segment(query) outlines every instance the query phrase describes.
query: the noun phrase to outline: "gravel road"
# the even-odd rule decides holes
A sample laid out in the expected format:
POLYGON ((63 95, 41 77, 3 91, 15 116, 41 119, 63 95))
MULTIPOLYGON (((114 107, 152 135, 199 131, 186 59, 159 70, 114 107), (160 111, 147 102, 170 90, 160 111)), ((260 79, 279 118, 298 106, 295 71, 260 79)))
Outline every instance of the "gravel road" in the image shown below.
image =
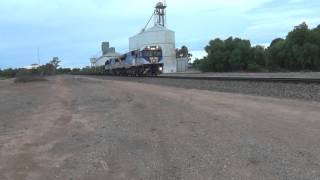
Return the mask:
POLYGON ((306 101, 200 90, 155 85, 133 82, 99 79, 90 77, 58 76, 50 78, 48 82, 37 82, 22 84, 15 84, 8 80, 0 81, 0 180, 101 180, 110 179, 121 180, 161 179, 209 180, 207 179, 228 180, 232 179, 239 180, 255 179, 272 180, 320 180, 320 102, 306 101))

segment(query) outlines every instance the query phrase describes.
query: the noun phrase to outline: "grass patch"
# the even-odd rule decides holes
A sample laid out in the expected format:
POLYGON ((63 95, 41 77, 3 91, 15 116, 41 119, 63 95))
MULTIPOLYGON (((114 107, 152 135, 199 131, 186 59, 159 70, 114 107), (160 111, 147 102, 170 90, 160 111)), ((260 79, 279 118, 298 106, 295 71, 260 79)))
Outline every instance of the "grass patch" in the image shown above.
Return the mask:
POLYGON ((21 75, 23 76, 19 76, 15 78, 14 82, 17 83, 22 83, 35 82, 48 81, 47 79, 42 76, 38 76, 26 75, 21 75))

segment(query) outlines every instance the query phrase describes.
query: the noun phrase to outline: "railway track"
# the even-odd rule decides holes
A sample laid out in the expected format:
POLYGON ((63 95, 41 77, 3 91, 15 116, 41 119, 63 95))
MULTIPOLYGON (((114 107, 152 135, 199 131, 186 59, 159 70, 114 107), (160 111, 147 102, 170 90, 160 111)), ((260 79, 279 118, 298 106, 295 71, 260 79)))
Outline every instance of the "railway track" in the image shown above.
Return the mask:
MULTIPOLYGON (((110 77, 120 77, 126 78, 124 77, 131 78, 152 78, 167 79, 171 79, 192 80, 197 80, 218 81, 235 81, 256 82, 271 82, 292 83, 302 83, 309 84, 313 83, 316 84, 320 84, 320 78, 314 77, 316 78, 304 77, 255 77, 251 77, 245 76, 247 77, 239 76, 192 76, 188 75, 186 76, 180 75, 176 76, 172 75, 162 75, 158 76, 108 76, 110 77)), ((100 75, 96 74, 92 76, 95 76, 100 77, 106 75, 100 75)))
POLYGON ((203 80, 222 81, 244 81, 263 82, 273 82, 292 83, 320 83, 320 78, 301 78, 293 77, 295 78, 283 77, 236 77, 218 76, 158 76, 155 78, 172 79, 176 79, 195 80, 203 80))

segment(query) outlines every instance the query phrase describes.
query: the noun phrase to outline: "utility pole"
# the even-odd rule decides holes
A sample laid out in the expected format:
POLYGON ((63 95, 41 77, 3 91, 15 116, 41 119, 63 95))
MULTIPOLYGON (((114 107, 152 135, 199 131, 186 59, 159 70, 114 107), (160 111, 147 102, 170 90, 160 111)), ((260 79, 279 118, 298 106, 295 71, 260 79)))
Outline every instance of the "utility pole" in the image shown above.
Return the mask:
POLYGON ((40 61, 40 55, 39 48, 37 48, 37 57, 39 67, 41 62, 40 61))

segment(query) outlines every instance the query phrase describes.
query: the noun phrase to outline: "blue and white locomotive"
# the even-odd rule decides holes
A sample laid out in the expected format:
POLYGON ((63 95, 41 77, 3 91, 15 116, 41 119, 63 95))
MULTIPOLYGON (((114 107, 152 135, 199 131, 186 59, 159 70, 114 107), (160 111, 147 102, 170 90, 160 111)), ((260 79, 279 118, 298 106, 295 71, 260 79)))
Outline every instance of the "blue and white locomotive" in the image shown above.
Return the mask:
POLYGON ((111 59, 106 61, 105 66, 105 70, 106 74, 111 75, 116 75, 139 76, 156 76, 162 73, 163 71, 163 63, 164 65, 163 59, 162 48, 159 46, 147 46, 140 50, 138 50, 132 51, 116 58, 111 59))

